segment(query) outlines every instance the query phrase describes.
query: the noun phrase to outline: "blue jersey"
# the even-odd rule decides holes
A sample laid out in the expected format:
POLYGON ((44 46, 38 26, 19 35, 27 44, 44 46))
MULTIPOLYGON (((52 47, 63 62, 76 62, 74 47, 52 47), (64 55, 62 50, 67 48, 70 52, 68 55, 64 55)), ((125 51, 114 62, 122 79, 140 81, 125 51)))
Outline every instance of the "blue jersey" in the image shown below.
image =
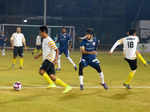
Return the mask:
MULTIPOLYGON (((96 37, 94 37, 93 40, 89 40, 85 39, 81 42, 80 47, 84 47, 86 51, 90 51, 88 52, 92 51, 96 51, 96 50, 98 46, 98 40, 97 42, 96 37)), ((95 59, 96 57, 96 55, 92 54, 82 54, 82 58, 90 61, 91 60, 95 59)))
POLYGON ((59 49, 68 50, 69 42, 71 39, 70 35, 66 33, 62 34, 60 34, 58 38, 59 45, 59 49))
POLYGON ((4 35, 0 35, 0 46, 3 46, 6 41, 4 40, 6 40, 6 36, 4 35))

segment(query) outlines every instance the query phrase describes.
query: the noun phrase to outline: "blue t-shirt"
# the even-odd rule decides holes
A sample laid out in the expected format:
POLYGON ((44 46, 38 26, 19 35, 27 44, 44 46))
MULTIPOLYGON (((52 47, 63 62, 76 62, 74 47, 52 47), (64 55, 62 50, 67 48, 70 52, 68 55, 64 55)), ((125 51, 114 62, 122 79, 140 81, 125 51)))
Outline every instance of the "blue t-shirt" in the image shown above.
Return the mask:
POLYGON ((71 36, 69 34, 65 33, 64 34, 60 34, 58 38, 59 45, 59 49, 68 50, 69 42, 71 40, 71 36))
POLYGON ((4 43, 6 38, 6 36, 4 35, 0 35, 0 43, 4 43))
MULTIPOLYGON (((96 51, 96 50, 98 46, 98 42, 95 36, 93 39, 94 40, 88 40, 86 39, 82 40, 81 44, 80 42, 80 47, 84 47, 86 51, 90 51, 88 52, 92 51, 96 51)), ((82 54, 82 58, 84 59, 91 60, 96 58, 96 55, 92 54, 82 54)))

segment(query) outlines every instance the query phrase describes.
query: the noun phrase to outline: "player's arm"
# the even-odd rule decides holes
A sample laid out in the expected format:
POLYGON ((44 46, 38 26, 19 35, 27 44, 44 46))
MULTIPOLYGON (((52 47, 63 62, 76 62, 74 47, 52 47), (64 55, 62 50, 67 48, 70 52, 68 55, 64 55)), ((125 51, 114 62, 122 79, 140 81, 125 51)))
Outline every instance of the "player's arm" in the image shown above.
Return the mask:
POLYGON ((85 50, 85 48, 86 47, 82 46, 80 48, 81 53, 84 54, 92 54, 96 55, 98 53, 95 51, 90 51, 90 52, 85 50))
POLYGON ((117 46, 121 45, 122 43, 123 45, 123 38, 121 39, 116 41, 115 44, 114 44, 109 52, 111 55, 113 53, 117 46))
POLYGON ((26 40, 24 36, 22 41, 25 49, 27 49, 26 42, 26 40))
POLYGON ((137 57, 141 60, 139 61, 143 61, 141 62, 145 65, 147 65, 147 62, 146 61, 138 50, 136 52, 137 57))
POLYGON ((10 39, 11 48, 13 49, 14 47, 14 39, 13 34, 10 39))

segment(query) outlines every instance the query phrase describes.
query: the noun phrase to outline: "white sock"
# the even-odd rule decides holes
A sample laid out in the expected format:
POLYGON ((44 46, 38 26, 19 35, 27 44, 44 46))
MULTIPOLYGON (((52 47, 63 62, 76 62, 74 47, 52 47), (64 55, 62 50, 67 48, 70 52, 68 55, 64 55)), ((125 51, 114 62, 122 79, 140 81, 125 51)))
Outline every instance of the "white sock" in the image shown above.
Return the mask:
POLYGON ((67 58, 74 67, 76 66, 76 65, 70 57, 67 57, 67 58))
POLYGON ((3 50, 0 52, 2 52, 2 56, 6 55, 5 54, 5 49, 1 49, 3 50))
POLYGON ((102 85, 103 83, 104 85, 104 75, 102 71, 101 73, 99 73, 102 85))
POLYGON ((83 76, 79 76, 80 81, 80 85, 84 85, 83 78, 83 76))
POLYGON ((61 55, 59 55, 58 58, 58 68, 61 68, 61 55))

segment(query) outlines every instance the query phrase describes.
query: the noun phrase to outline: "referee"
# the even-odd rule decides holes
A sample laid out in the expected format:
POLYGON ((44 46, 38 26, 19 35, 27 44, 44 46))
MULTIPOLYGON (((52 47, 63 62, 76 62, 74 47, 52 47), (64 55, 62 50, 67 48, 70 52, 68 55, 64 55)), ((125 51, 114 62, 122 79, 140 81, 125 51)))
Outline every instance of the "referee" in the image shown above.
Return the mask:
POLYGON ((24 36, 22 32, 21 34, 21 27, 17 27, 16 30, 16 32, 12 34, 11 39, 10 37, 11 46, 13 50, 13 58, 12 67, 14 67, 16 63, 16 59, 19 54, 20 60, 20 69, 23 69, 23 62, 24 64, 23 55, 23 46, 26 50, 26 41, 24 36))

